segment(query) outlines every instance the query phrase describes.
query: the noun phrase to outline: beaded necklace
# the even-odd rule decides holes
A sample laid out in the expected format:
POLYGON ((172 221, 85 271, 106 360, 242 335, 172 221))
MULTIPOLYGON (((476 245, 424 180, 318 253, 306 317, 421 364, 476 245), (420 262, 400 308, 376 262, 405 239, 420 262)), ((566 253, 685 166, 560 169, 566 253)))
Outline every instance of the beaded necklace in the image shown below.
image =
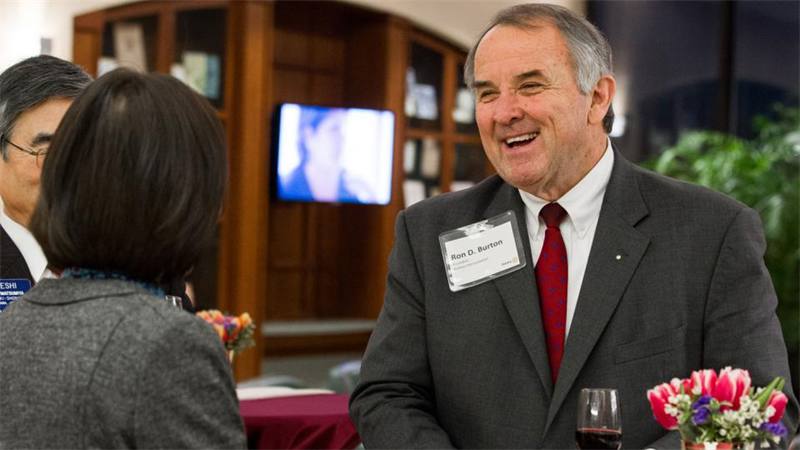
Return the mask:
POLYGON ((102 280, 106 279, 113 280, 120 280, 134 283, 145 289, 152 294, 161 298, 165 298, 165 292, 155 284, 140 280, 134 279, 120 272, 108 271, 104 271, 92 269, 73 267, 68 267, 62 273, 60 278, 87 279, 97 279, 102 280))

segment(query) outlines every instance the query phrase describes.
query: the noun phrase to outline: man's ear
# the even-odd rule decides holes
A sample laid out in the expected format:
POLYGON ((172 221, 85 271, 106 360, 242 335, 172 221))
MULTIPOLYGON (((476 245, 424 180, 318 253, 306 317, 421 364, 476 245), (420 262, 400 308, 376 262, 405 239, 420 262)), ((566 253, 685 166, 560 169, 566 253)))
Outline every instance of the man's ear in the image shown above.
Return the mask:
POLYGON ((603 120, 610 106, 616 91, 616 82, 612 75, 603 75, 596 84, 592 92, 591 104, 587 121, 591 124, 602 124, 603 120))

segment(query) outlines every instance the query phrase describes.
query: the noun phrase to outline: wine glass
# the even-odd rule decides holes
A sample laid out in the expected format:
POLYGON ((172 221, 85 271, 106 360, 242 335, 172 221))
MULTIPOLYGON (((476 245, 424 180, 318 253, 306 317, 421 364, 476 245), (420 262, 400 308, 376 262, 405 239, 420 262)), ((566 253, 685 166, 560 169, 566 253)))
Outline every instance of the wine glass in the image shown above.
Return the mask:
POLYGON ((582 389, 579 395, 577 414, 576 441, 578 449, 621 449, 622 443, 622 428, 619 403, 619 395, 616 389, 582 389))
POLYGON ((172 295, 165 295, 165 300, 171 305, 179 309, 182 309, 182 301, 181 297, 172 295))

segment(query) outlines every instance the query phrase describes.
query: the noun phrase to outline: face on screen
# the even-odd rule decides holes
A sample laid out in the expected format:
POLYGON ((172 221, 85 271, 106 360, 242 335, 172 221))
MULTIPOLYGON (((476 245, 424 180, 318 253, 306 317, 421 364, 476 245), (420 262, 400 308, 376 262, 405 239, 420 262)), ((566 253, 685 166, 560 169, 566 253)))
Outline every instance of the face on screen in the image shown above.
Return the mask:
POLYGON ((379 204, 387 204, 391 199, 391 189, 392 159, 394 147, 394 118, 392 112, 374 109, 329 107, 286 103, 281 106, 278 117, 277 158, 278 199, 289 201, 304 201, 379 204))
POLYGON ((315 127, 311 125, 306 126, 303 131, 303 138, 307 152, 307 164, 330 167, 333 171, 338 168, 340 156, 342 151, 343 135, 343 128, 345 115, 343 111, 339 110, 331 110, 315 127))

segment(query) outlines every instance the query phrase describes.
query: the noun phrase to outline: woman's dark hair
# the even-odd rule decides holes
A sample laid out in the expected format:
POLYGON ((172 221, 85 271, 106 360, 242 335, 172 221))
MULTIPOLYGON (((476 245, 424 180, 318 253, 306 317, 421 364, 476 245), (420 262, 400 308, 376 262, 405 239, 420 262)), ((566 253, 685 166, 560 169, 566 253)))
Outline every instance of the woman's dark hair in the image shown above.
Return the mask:
POLYGON ((65 115, 54 137, 42 171, 40 198, 31 221, 31 230, 41 245, 50 264, 58 268, 76 267, 120 272, 134 278, 158 283, 182 276, 193 266, 205 244, 214 236, 227 180, 227 164, 224 131, 215 111, 206 100, 179 81, 166 75, 142 74, 125 69, 117 69, 97 79, 77 98, 65 115))

